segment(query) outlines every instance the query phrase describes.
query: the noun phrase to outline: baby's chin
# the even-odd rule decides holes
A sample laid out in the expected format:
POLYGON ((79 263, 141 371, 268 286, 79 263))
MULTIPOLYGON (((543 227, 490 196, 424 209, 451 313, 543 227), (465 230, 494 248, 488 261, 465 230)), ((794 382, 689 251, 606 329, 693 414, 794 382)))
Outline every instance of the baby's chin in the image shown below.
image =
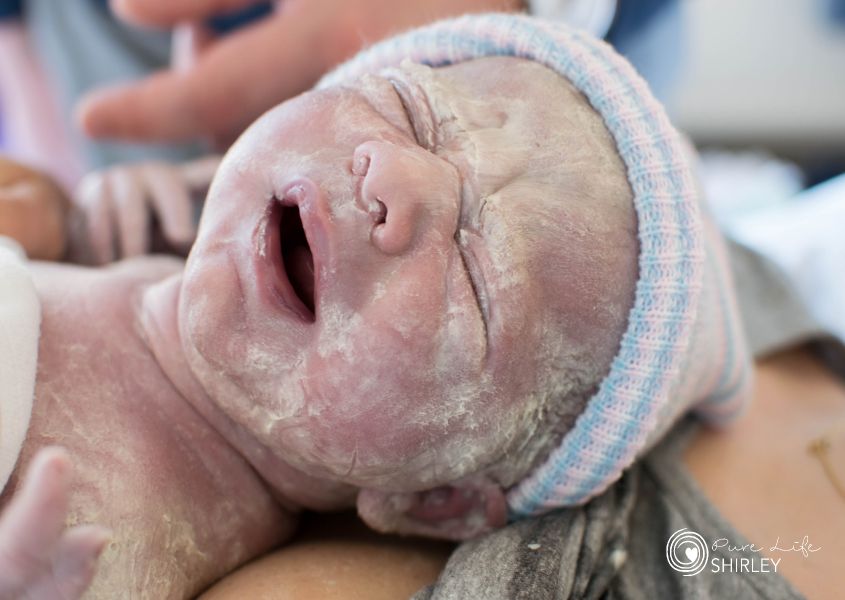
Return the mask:
MULTIPOLYGON (((421 429, 408 433, 408 440, 397 440, 395 436, 356 435, 354 423, 338 427, 335 435, 327 434, 324 427, 309 429, 307 423, 275 447, 276 453, 290 462, 292 466, 312 476, 362 489, 372 489, 394 492, 415 492, 444 486, 477 474, 491 472, 497 480, 509 485, 520 478, 530 461, 518 459, 508 451, 509 440, 498 438, 498 432, 490 430, 447 435, 440 432, 435 433, 421 429), (427 440, 421 443, 412 438, 427 440)), ((397 420, 394 427, 398 430, 408 431, 408 424, 397 420)))

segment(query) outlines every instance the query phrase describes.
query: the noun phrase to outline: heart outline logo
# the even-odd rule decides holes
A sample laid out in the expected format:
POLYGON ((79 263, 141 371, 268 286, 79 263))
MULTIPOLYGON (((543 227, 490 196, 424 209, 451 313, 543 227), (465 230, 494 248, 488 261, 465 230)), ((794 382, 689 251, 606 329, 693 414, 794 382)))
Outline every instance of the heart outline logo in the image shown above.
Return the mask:
POLYGON ((703 571, 709 560, 709 548, 700 534, 686 528, 682 528, 673 533, 667 542, 666 549, 666 557, 668 565, 685 576, 693 576, 703 571))

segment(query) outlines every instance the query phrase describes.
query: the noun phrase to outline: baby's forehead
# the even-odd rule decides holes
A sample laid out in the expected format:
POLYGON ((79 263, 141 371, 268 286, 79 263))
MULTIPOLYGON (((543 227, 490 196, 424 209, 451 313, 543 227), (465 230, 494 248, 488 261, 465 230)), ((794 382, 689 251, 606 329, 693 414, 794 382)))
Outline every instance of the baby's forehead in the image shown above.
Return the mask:
POLYGON ((443 119, 456 118, 469 129, 511 129, 517 134, 531 135, 538 126, 547 129, 549 134, 556 134, 557 125, 564 124, 576 129, 583 127, 582 122, 599 118, 585 97, 566 79, 554 71, 535 61, 507 56, 492 56, 433 68, 404 60, 397 69, 388 69, 389 74, 402 74, 424 90, 435 111, 443 119))
POLYGON ((557 236, 564 229, 575 227, 606 229, 613 224, 629 226, 633 215, 632 195, 625 170, 614 141, 601 118, 581 93, 564 77, 537 62, 511 57, 488 57, 433 69, 405 61, 399 69, 425 91, 440 128, 441 146, 436 152, 464 167, 464 175, 470 179, 475 193, 484 198, 485 212, 494 212, 516 227, 500 229, 502 235, 557 236))
POLYGON ((601 118, 581 93, 567 80, 554 71, 534 61, 510 57, 486 57, 451 65, 433 68, 405 61, 398 69, 392 69, 389 76, 403 75, 424 93, 438 130, 439 145, 436 151, 450 159, 464 161, 481 194, 489 194, 517 179, 524 179, 539 188, 555 188, 567 194, 589 189, 610 172, 615 172, 615 180, 627 187, 627 179, 614 142, 601 118))

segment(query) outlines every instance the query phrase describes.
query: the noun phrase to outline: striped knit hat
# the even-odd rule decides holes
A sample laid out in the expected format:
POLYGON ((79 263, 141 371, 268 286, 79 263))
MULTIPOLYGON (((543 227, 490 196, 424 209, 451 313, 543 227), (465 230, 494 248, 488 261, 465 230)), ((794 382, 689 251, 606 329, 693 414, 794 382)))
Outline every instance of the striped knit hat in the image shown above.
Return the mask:
POLYGON ((626 331, 609 372, 557 448, 534 471, 508 491, 507 498, 511 518, 519 518, 585 502, 608 487, 689 408, 711 423, 724 423, 737 415, 749 393, 750 361, 737 316, 725 251, 717 231, 702 210, 691 171, 691 153, 636 71, 607 44, 563 25, 520 15, 490 14, 457 18, 423 27, 374 45, 326 76, 319 85, 323 88, 398 64, 404 59, 436 67, 488 56, 505 55, 537 61, 565 77, 584 95, 606 124, 626 167, 638 220, 639 277, 626 331))

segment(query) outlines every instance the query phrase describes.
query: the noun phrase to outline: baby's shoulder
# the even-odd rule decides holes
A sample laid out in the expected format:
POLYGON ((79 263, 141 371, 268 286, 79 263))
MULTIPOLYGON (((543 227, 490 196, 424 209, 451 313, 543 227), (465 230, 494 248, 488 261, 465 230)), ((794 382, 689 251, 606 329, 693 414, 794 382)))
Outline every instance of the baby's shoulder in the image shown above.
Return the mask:
POLYGON ((112 302, 123 303, 133 291, 144 288, 181 271, 185 263, 181 259, 165 256, 143 256, 125 260, 103 267, 95 268, 61 263, 31 262, 29 266, 41 301, 48 304, 72 298, 83 301, 86 306, 112 302))
POLYGON ((67 336, 78 339, 86 332, 98 331, 111 338, 125 334, 135 337, 138 310, 143 291, 150 286, 180 271, 183 267, 183 261, 168 257, 153 257, 145 256, 115 263, 106 267, 94 268, 65 264, 32 262, 30 268, 41 304, 42 322, 42 336, 48 332, 61 338, 67 336))

